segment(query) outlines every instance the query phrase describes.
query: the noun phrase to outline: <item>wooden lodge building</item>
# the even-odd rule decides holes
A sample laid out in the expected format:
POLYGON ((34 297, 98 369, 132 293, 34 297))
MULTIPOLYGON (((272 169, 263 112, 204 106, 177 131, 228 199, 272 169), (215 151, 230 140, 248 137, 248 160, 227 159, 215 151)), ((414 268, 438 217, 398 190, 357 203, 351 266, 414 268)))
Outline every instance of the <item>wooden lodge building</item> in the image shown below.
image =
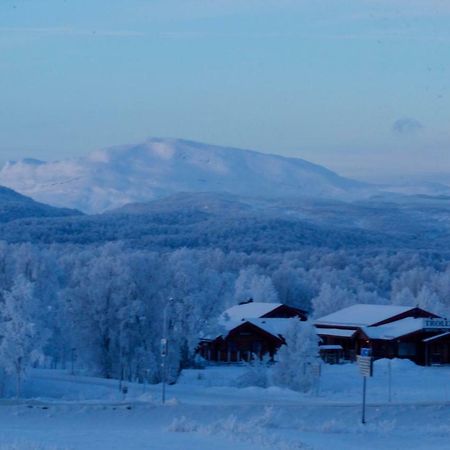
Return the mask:
POLYGON ((290 318, 297 317, 301 320, 307 320, 307 315, 305 311, 279 303, 265 303, 249 300, 226 310, 219 319, 219 323, 224 330, 224 334, 211 338, 202 339, 199 344, 198 353, 208 361, 221 362, 233 362, 248 361, 255 356, 261 358, 266 355, 273 356, 281 345, 285 343, 283 336, 286 329, 290 322, 290 318))
MULTIPOLYGON (((374 358, 408 358, 421 365, 450 364, 450 320, 443 319, 436 314, 417 307, 386 305, 357 304, 315 320, 315 327, 321 340, 320 353, 325 362, 336 363, 343 359, 353 361, 363 348, 371 348, 374 358)), ((290 318, 296 317, 303 321, 307 319, 307 313, 303 310, 279 303, 264 303, 250 300, 230 308, 221 315, 219 322, 223 330, 220 335, 202 339, 198 347, 198 353, 208 361, 233 363, 267 355, 272 358, 279 348, 285 343, 284 334, 290 323, 290 318)))
POLYGON ((450 322, 433 313, 417 307, 386 305, 379 305, 357 304, 318 319, 315 323, 316 328, 324 347, 334 347, 344 359, 354 360, 362 348, 371 348, 373 357, 377 359, 382 358, 408 358, 421 365, 450 364, 450 322))

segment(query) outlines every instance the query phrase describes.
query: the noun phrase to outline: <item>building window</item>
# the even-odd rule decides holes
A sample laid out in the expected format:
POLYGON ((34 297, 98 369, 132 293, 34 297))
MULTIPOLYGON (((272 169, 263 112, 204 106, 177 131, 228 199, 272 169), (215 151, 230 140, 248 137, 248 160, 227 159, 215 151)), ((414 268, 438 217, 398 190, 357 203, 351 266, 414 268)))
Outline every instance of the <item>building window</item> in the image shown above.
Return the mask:
POLYGON ((401 342, 398 346, 398 355, 401 356, 415 356, 416 354, 416 347, 415 343, 401 342))
POLYGON ((260 353, 262 350, 262 343, 257 341, 252 343, 252 351, 255 353, 260 353))

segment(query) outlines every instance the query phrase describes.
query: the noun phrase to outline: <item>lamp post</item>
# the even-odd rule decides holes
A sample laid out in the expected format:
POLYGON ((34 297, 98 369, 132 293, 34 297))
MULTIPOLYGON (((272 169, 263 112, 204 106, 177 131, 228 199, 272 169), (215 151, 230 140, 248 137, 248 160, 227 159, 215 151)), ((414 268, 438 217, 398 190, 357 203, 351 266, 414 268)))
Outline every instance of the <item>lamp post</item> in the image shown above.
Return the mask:
POLYGON ((76 349, 77 348, 73 347, 71 349, 71 375, 74 375, 74 369, 75 353, 76 349))
POLYGON ((163 313, 163 335, 161 339, 161 357, 162 379, 162 404, 165 405, 166 391, 167 372, 166 367, 166 361, 168 349, 168 310, 169 306, 173 303, 173 298, 169 298, 167 303, 164 308, 163 313))

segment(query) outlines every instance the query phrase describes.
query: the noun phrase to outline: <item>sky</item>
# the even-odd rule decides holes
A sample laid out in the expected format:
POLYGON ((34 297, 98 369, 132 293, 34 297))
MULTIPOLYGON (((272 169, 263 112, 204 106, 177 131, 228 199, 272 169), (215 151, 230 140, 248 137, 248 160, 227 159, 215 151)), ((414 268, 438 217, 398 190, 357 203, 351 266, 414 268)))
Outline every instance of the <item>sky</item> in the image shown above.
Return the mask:
POLYGON ((0 162, 27 157, 48 160, 80 156, 99 148, 142 141, 149 137, 176 137, 303 158, 324 165, 345 175, 370 180, 410 175, 450 173, 450 2, 445 0, 39 0, 0 0, 0 162))

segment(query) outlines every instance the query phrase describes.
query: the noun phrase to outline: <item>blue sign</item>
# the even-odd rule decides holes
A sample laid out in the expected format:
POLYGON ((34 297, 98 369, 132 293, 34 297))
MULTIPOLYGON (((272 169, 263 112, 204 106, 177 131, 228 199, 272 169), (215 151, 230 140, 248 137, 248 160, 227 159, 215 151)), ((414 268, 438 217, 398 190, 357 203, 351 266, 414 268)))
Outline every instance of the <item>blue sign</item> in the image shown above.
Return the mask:
POLYGON ((371 356, 372 354, 372 349, 370 348, 361 348, 361 352, 360 355, 363 356, 371 356))

